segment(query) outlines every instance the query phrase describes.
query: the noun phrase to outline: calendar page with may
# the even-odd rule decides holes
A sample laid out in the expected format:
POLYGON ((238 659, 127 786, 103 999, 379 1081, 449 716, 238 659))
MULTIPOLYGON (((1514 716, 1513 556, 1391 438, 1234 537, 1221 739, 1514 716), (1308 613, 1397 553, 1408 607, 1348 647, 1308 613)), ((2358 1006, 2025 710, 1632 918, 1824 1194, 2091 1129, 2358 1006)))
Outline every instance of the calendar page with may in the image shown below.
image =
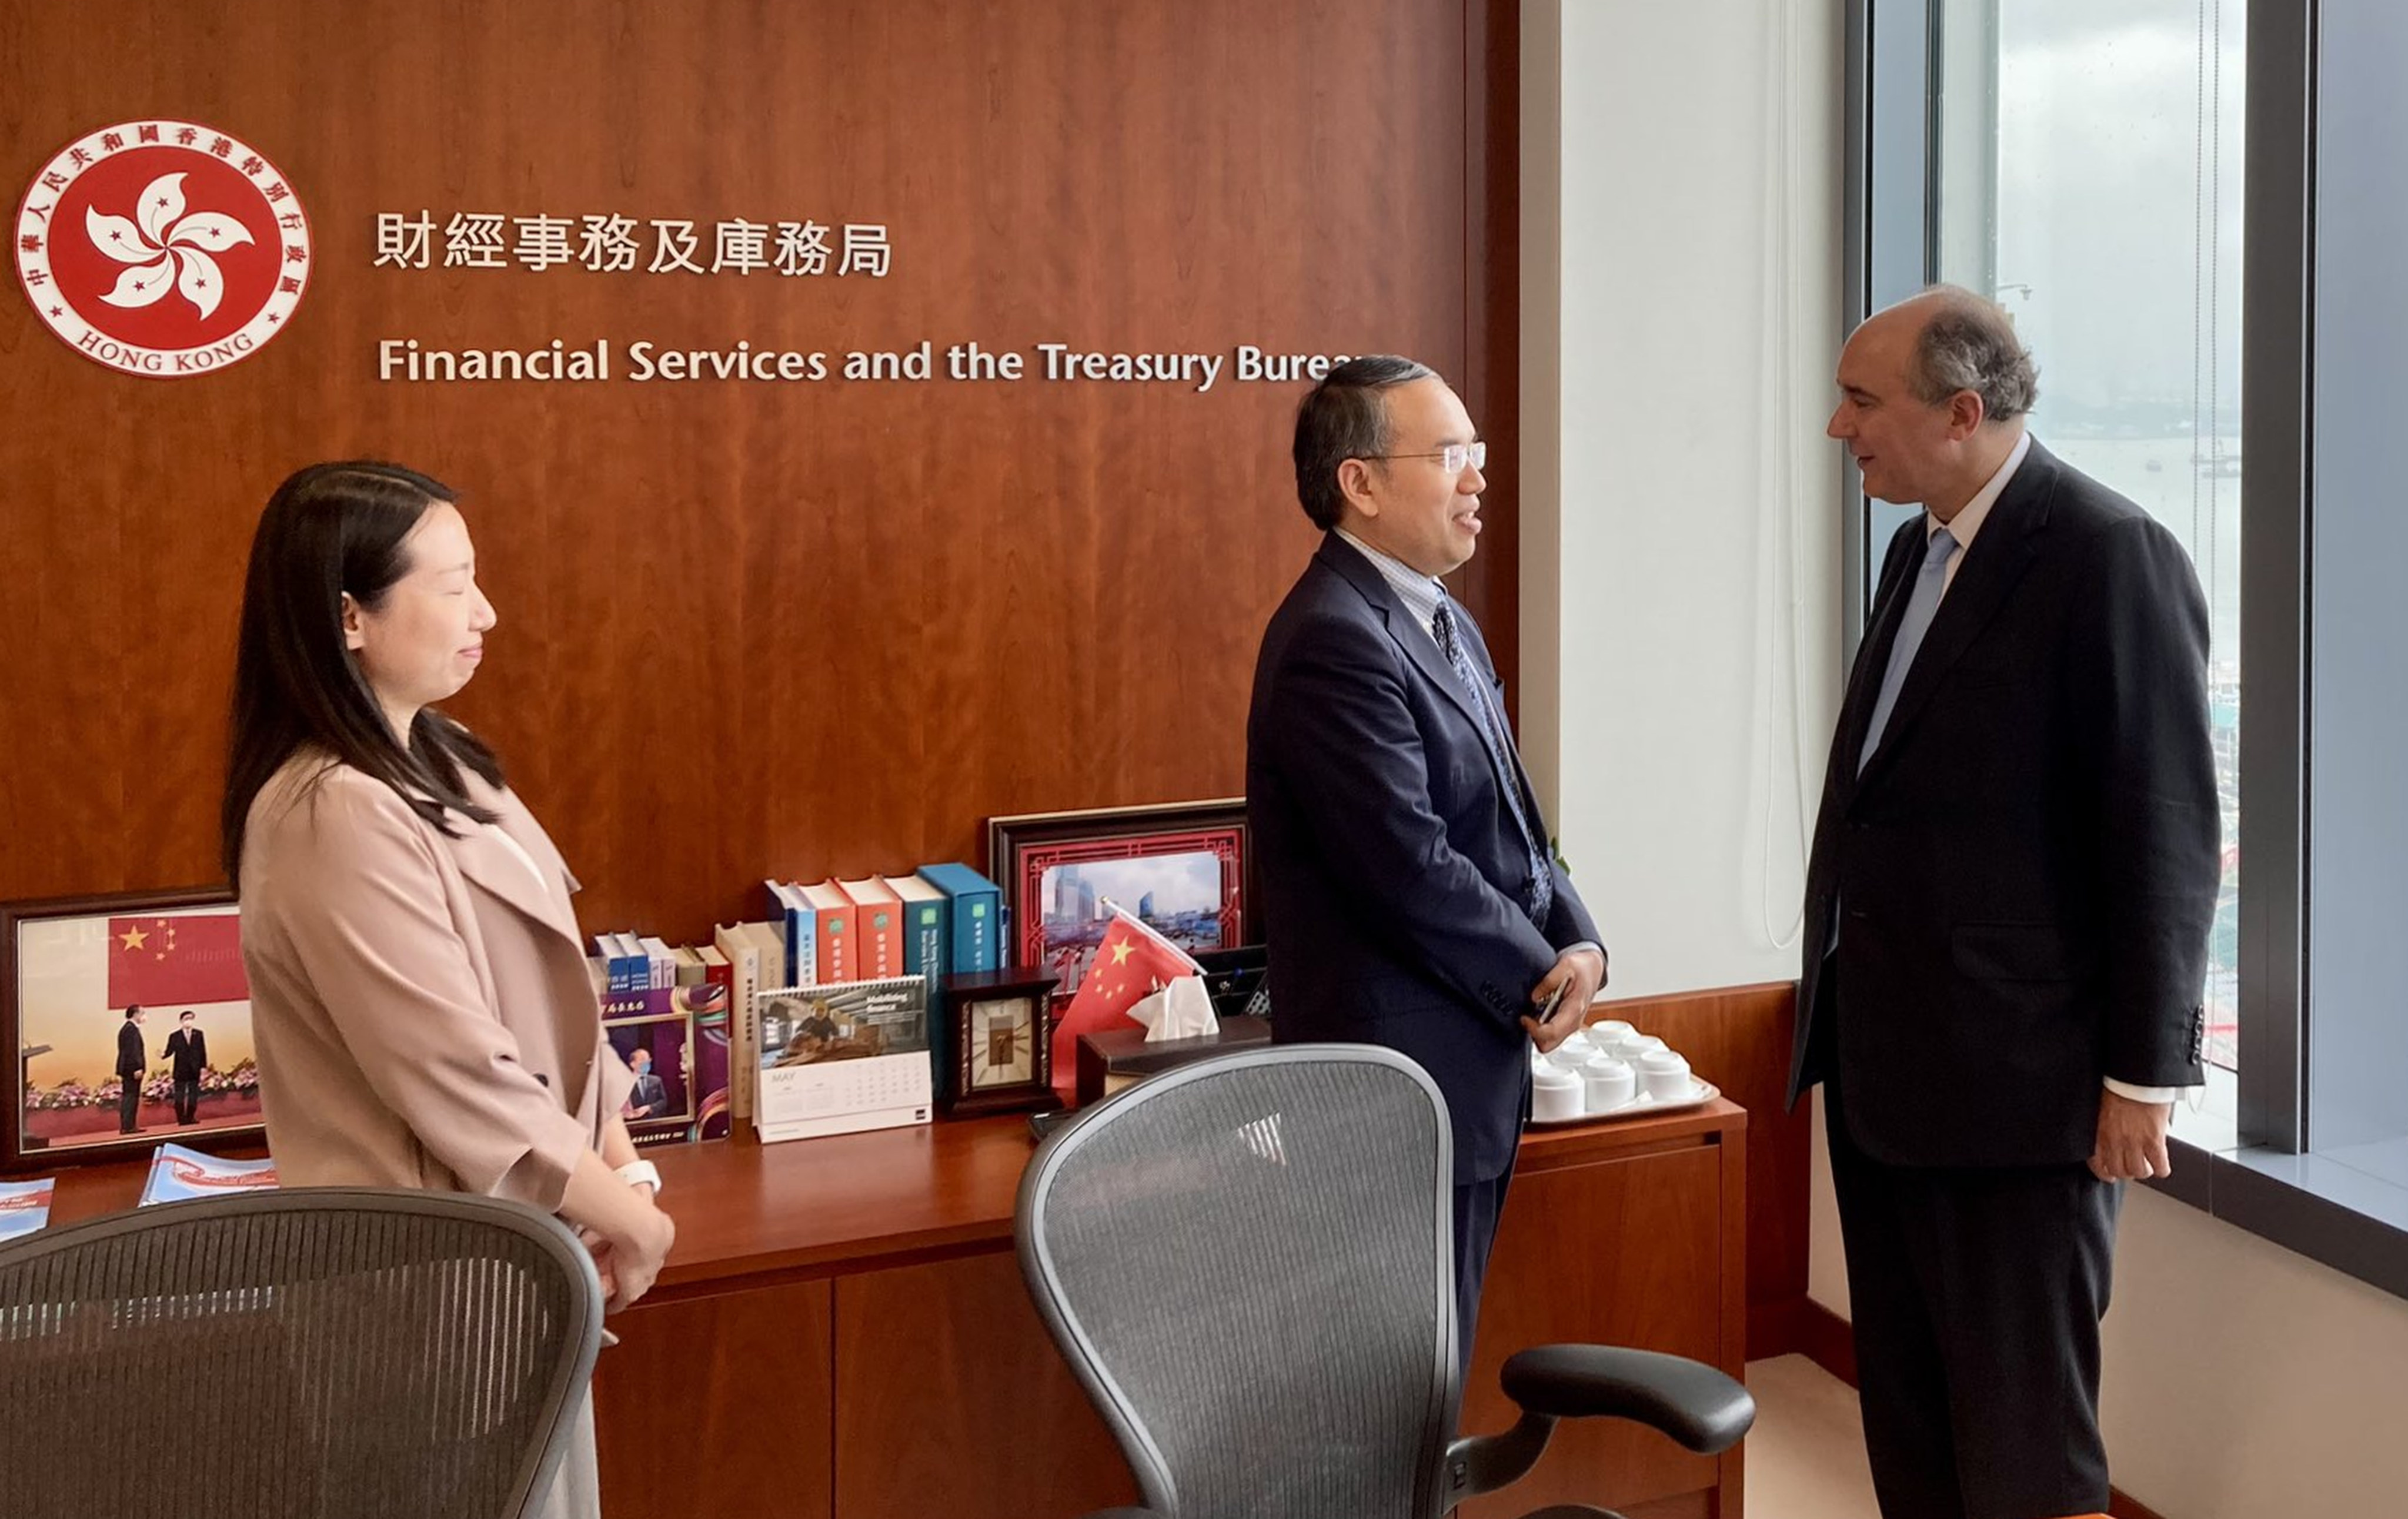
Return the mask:
POLYGON ((934 1098, 929 1046, 929 1011, 925 978, 915 976, 766 990, 756 994, 759 1059, 756 1125, 763 1142, 929 1123, 934 1098))

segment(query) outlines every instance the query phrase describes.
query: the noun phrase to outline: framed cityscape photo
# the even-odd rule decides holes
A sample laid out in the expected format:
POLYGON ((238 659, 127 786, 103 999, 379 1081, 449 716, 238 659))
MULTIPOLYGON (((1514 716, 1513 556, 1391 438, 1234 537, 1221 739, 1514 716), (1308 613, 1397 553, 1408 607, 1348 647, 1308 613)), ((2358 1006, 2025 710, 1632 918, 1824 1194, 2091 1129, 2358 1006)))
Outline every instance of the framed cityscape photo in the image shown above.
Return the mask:
POLYGON ((24 1171, 145 1153, 164 1139, 203 1150, 259 1141, 263 1129, 257 1065, 236 905, 227 890, 216 886, 0 903, 0 1039, 19 1058, 17 1098, 0 1108, 0 1170, 24 1171))
POLYGON ((1253 852, 1242 797, 1200 802, 1000 817, 989 823, 989 873, 1002 890, 1011 927, 1003 960, 1057 976, 1061 999, 1075 993, 1104 935, 1112 904, 1131 912, 1190 954, 1249 943, 1253 928, 1253 852))

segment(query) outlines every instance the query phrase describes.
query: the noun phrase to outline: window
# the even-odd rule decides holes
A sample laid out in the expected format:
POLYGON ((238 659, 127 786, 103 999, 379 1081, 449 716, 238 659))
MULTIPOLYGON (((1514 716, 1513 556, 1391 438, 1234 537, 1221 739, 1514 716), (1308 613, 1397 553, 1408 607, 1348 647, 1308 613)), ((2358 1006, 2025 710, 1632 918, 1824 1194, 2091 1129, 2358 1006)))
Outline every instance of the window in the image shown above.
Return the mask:
MULTIPOLYGON (((2408 1285, 2408 1000, 2394 951, 2408 905, 2408 790, 2398 779, 2408 735, 2401 648, 2408 648, 2408 514, 2396 507, 2408 304, 2398 297, 2397 250, 2408 243, 2408 7, 2392 0, 2327 0, 2306 7, 2216 0, 1851 0, 1848 322, 1940 278, 1993 294, 2014 315, 2039 360, 2042 390, 2033 427, 2053 450, 2151 511, 2190 552, 2210 603, 2212 707, 2225 828, 2223 891, 2210 946, 2209 1109, 2176 1114, 2177 1173, 2162 1191, 2403 1297, 2408 1285)), ((1870 552, 1900 515, 1866 502, 1849 520, 1848 591, 1860 625, 1870 552)))
POLYGON ((2211 612, 2211 705, 2224 824, 2224 870, 2204 997, 2212 1076, 2206 1111, 2179 1113, 2176 1130, 2212 1149, 2230 1146, 2237 1114, 2241 488, 2240 284, 2245 0, 1943 0, 1933 15, 1931 123, 1935 209, 1930 239, 1939 279, 1993 295, 2013 316, 2042 373, 2032 429, 2058 456, 2143 507, 2189 551, 2211 612))

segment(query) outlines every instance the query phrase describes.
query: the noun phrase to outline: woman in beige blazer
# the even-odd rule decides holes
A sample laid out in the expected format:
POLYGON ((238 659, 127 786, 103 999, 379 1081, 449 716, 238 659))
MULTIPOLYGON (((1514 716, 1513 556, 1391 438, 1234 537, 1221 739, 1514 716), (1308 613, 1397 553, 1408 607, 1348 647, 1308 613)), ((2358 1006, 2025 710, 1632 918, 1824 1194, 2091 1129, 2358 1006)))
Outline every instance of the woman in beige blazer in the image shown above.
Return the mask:
MULTIPOLYGON (((614 1311, 650 1287, 675 1234, 619 1115, 633 1078, 606 1041, 568 895, 577 885, 544 829, 507 786, 492 751, 434 708, 472 678, 495 614, 475 581, 472 544, 451 491, 424 476, 384 464, 330 464, 300 470, 275 493, 255 533, 244 594, 222 829, 226 867, 237 888, 268 1144, 287 1184, 412 1186, 509 1197, 561 1214, 588 1240, 614 1311)), ((540 1513, 598 1514, 590 1407, 540 1513)))

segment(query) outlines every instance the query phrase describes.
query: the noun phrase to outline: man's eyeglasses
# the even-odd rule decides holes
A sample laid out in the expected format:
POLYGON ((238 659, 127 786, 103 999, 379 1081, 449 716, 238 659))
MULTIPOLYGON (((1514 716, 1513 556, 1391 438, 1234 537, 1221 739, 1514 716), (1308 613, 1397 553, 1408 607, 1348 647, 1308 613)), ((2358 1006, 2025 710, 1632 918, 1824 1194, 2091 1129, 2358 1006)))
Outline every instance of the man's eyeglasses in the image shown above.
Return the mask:
POLYGON ((1451 444, 1439 451, 1425 452, 1363 456, 1368 459, 1387 460, 1433 458, 1440 461, 1442 468, 1448 474, 1460 475, 1467 467, 1477 470, 1484 469, 1487 457, 1487 445, 1484 440, 1466 444, 1451 444))

